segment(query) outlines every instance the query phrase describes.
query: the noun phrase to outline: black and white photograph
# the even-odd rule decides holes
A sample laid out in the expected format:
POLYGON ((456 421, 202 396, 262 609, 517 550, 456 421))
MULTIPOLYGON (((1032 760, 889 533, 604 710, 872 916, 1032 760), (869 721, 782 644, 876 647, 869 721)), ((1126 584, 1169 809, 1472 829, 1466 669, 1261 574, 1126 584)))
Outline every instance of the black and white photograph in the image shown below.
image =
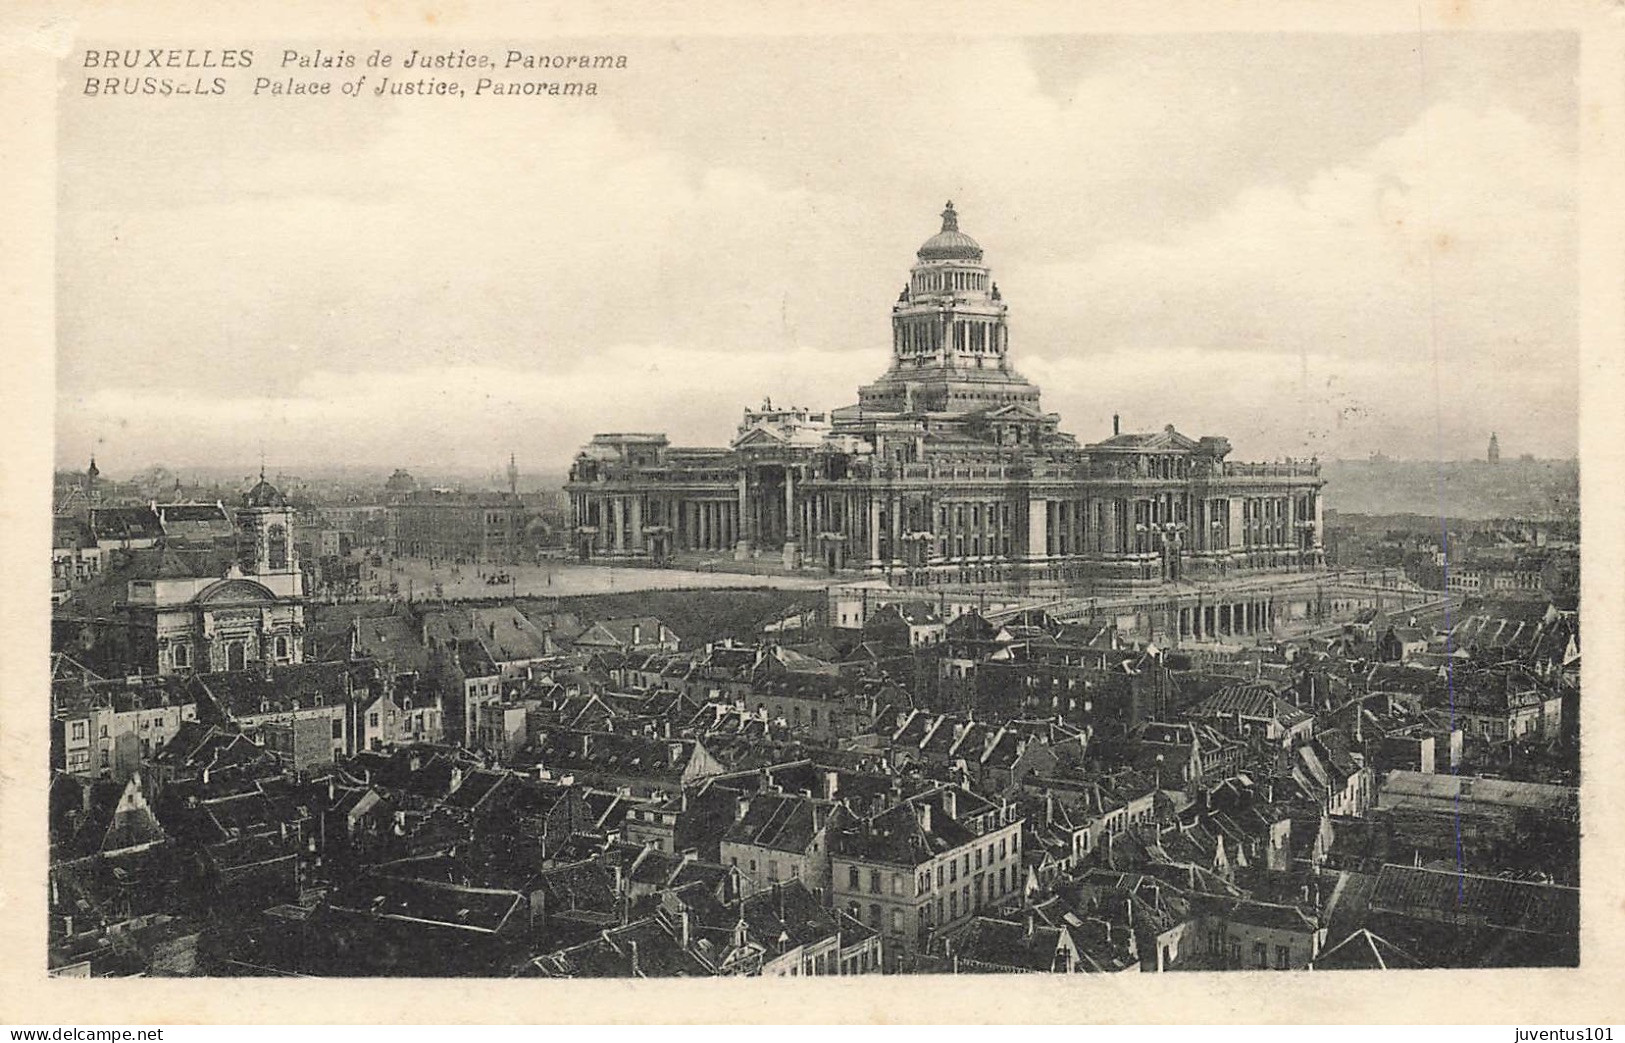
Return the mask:
MULTIPOLYGON (((38 792, 38 946, 7 957, 51 979, 369 979, 528 980, 526 996, 593 980, 864 978, 894 994, 1065 976, 1084 1005, 1094 976, 1164 975, 1263 1000, 1280 988, 1411 987, 1416 973, 1596 970, 1581 876, 1598 762, 1582 735, 1581 478, 1618 481, 1582 429, 1584 273, 1585 38, 1573 25, 1488 27, 1439 11, 1363 31, 1031 30, 958 5, 881 31, 581 30, 567 21, 457 31, 455 10, 359 29, 62 33, 53 53, 53 307, 36 515, 49 510, 49 602, 21 606, 49 655, 5 700, 46 738, 5 781, 38 792)), ((1620 679, 1588 673, 1586 696, 1611 701, 1620 679)))

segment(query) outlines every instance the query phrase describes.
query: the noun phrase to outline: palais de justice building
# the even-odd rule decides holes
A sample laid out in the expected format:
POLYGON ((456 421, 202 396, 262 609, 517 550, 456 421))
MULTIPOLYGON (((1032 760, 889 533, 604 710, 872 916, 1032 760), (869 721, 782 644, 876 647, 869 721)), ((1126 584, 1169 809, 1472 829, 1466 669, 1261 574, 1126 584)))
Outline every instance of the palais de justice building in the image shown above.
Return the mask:
POLYGON ((1104 592, 1143 589, 1169 582, 1322 568, 1320 476, 1316 463, 1236 463, 1225 437, 1187 438, 1171 425, 1151 433, 1121 433, 1083 445, 1040 405, 1040 390, 1012 367, 1007 305, 975 240, 962 232, 951 201, 942 214, 942 229, 921 245, 907 284, 893 305, 891 365, 879 379, 859 389, 857 403, 823 413, 800 408, 747 410, 728 448, 674 448, 662 434, 599 434, 576 456, 568 483, 579 556, 583 559, 668 561, 675 552, 781 555, 786 565, 873 571, 913 584, 1077 585, 1104 592))

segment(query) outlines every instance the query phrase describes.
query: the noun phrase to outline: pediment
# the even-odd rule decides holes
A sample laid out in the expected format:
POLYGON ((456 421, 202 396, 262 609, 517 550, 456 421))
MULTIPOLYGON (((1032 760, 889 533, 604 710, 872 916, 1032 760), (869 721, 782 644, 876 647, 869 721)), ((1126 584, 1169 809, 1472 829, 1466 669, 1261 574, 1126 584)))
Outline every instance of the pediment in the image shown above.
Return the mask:
POLYGON ((768 427, 758 426, 746 432, 734 440, 733 448, 737 449, 757 447, 767 447, 778 448, 787 444, 788 440, 784 435, 768 427))
POLYGON ((1048 415, 1028 404, 1018 402, 1003 405, 987 410, 982 416, 992 420, 1044 420, 1048 415))
POLYGON ((221 580, 200 592, 194 600, 200 604, 215 604, 222 603, 241 604, 246 603, 267 604, 276 602, 276 595, 265 586, 252 580, 234 578, 221 580))

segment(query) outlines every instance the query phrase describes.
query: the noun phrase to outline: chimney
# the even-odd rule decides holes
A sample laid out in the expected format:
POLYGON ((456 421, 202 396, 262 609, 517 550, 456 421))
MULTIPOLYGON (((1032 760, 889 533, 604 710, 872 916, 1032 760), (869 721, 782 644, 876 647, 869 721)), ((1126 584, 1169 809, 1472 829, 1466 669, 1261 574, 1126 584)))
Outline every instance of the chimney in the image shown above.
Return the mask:
POLYGON ((1025 915, 1025 933, 1026 937, 1030 938, 1034 935, 1036 927, 1036 918, 1034 910, 1028 909, 1025 915))
POLYGON ((944 798, 945 810, 949 817, 957 819, 957 792, 955 788, 950 787, 944 790, 944 798))
POLYGON ((824 799, 833 801, 837 798, 839 783, 839 772, 833 769, 824 771, 824 799))
POLYGON ((1113 417, 1113 435, 1115 436, 1120 434, 1120 415, 1114 412, 1113 417))
POLYGON ((736 823, 742 821, 748 813, 752 802, 748 796, 741 796, 736 799, 734 820, 736 823))
POLYGON ((916 805, 917 814, 921 828, 926 832, 930 832, 932 828, 932 806, 928 803, 923 801, 916 805))

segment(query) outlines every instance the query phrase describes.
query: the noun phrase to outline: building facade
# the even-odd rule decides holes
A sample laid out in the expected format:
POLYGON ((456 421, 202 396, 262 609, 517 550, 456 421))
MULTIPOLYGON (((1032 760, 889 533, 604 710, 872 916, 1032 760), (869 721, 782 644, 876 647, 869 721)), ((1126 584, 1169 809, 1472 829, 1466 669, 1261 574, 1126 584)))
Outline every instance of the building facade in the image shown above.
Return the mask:
POLYGON ((844 822, 830 839, 831 903, 882 936, 885 967, 892 971, 909 969, 915 957, 926 950, 934 934, 954 930, 979 913, 1014 900, 1022 889, 1022 820, 1014 805, 994 805, 959 787, 945 786, 902 802, 875 816, 844 822))
POLYGON ((526 512, 516 493, 463 493, 446 490, 432 490, 410 493, 393 500, 387 508, 387 548, 396 557, 424 558, 451 563, 512 564, 520 559, 526 512))
POLYGON ((681 448, 655 433, 599 434, 576 456, 568 483, 578 558, 663 560, 686 552, 781 558, 786 566, 883 573, 911 584, 1088 584, 1103 589, 1148 589, 1172 581, 1323 568, 1320 468, 1316 462, 1240 463, 1229 460, 1230 442, 1219 436, 1188 438, 1170 425, 1151 433, 1114 432, 1100 441, 1083 445, 1040 405, 1040 389, 1018 373, 1012 363, 1008 308, 975 240, 961 231, 951 202, 942 214, 942 230, 921 245, 908 281, 892 307, 892 362, 881 378, 859 389, 857 404, 822 412, 799 408, 748 409, 727 448, 681 448))

